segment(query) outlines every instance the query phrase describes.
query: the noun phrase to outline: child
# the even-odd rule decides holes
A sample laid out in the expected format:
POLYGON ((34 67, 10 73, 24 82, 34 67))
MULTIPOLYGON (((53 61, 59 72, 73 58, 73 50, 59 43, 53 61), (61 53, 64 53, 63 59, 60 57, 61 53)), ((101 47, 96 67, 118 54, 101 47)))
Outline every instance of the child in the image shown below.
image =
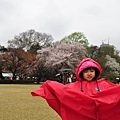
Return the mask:
POLYGON ((76 82, 64 85, 60 83, 53 81, 47 80, 41 87, 30 93, 34 96, 40 96, 44 98, 48 102, 49 106, 53 108, 60 116, 63 120, 120 120, 120 86, 119 86, 108 81, 104 79, 98 79, 98 78, 102 72, 102 68, 101 67, 97 62, 90 58, 86 58, 81 61, 76 70, 76 76, 77 80, 76 82))

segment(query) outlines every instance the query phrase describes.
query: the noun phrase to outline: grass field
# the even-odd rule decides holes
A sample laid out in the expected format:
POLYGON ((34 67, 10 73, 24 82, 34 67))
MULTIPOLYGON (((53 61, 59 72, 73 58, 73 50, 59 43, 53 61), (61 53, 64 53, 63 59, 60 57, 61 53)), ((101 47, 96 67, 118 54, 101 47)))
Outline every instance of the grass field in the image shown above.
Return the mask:
POLYGON ((11 84, 0 84, 0 120, 61 120, 61 119, 58 115, 54 110, 50 108, 44 99, 40 97, 32 97, 30 93, 32 91, 39 87, 39 85, 27 85, 19 84, 21 85, 11 84))

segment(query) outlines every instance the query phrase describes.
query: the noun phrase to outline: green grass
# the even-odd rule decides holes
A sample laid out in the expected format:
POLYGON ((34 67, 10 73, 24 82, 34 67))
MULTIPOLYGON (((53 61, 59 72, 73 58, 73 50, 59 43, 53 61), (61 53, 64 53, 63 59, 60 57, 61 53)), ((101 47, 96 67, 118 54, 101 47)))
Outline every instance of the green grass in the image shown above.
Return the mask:
POLYGON ((0 120, 61 120, 61 119, 55 111, 51 108, 48 105, 44 99, 40 97, 35 97, 31 96, 30 92, 34 90, 40 86, 38 85, 25 85, 19 84, 21 85, 9 84, 0 84, 0 120))

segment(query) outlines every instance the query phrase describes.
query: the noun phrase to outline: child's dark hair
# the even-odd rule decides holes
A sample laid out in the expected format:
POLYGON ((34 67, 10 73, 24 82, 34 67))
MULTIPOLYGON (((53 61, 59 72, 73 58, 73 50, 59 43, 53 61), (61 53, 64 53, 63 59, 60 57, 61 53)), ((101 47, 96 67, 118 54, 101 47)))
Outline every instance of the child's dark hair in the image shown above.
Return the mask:
POLYGON ((91 67, 87 68, 80 72, 82 73, 79 74, 80 78, 84 79, 83 74, 84 71, 90 69, 94 69, 95 71, 95 78, 94 76, 93 80, 96 80, 98 77, 100 73, 100 71, 95 67, 91 67))

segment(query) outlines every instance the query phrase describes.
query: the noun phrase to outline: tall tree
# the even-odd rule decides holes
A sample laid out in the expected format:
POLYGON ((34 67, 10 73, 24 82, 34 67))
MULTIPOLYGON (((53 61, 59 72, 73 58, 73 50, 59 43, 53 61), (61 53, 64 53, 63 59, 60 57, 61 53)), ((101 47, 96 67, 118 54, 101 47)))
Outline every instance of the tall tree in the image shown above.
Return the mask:
POLYGON ((102 76, 104 76, 108 77, 109 80, 114 81, 116 76, 120 76, 117 74, 120 72, 119 69, 120 61, 120 57, 114 46, 108 46, 100 47, 92 46, 91 48, 92 54, 93 52, 92 56, 96 61, 100 63, 103 69, 102 76))
POLYGON ((3 60, 2 65, 2 67, 8 71, 12 73, 13 73, 13 79, 16 79, 16 76, 20 76, 18 77, 23 78, 29 75, 27 74, 30 74, 29 71, 30 68, 32 68, 32 66, 36 58, 35 55, 29 53, 24 51, 25 50, 17 49, 10 48, 8 51, 9 51, 2 55, 2 62, 3 60))
POLYGON ((61 41, 62 42, 71 44, 75 42, 80 43, 83 45, 85 45, 83 46, 87 49, 88 53, 90 52, 89 48, 89 44, 87 39, 83 33, 81 32, 75 32, 63 38, 61 41))
POLYGON ((15 36, 13 40, 9 40, 8 43, 8 47, 11 48, 18 48, 26 50, 30 50, 30 47, 32 50, 32 46, 40 45, 39 46, 39 48, 38 49, 50 46, 52 45, 53 40, 52 36, 45 33, 40 33, 35 31, 35 30, 32 29, 21 33, 20 34, 15 36))

